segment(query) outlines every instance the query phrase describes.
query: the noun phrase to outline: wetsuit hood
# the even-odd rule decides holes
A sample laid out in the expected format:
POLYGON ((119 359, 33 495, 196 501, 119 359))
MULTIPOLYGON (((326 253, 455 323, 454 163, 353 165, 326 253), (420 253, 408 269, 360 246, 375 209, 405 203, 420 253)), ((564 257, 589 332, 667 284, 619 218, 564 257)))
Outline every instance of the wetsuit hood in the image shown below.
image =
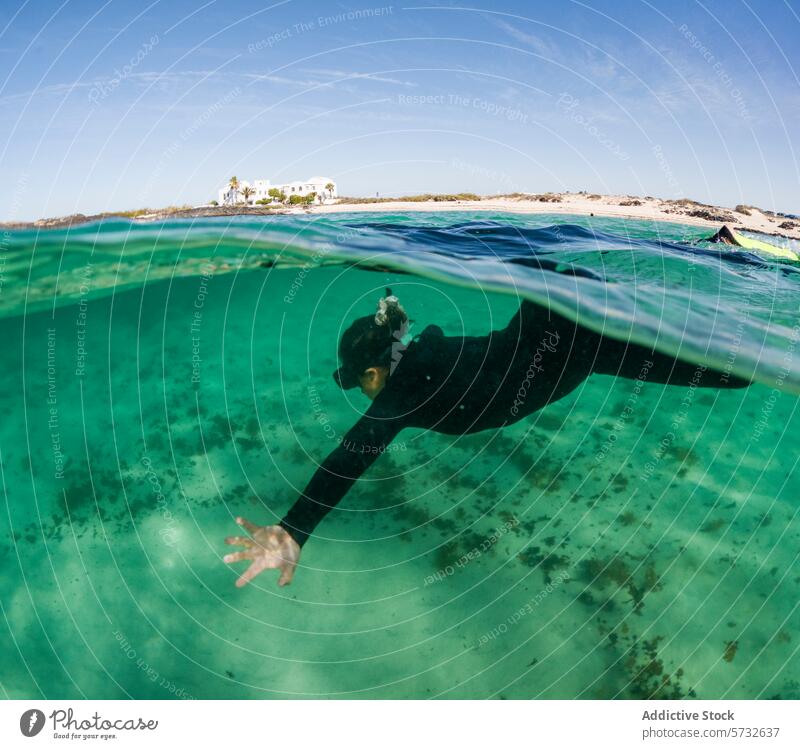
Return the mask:
POLYGON ((391 360, 392 346, 396 339, 387 337, 387 330, 376 324, 373 316, 368 315, 354 321, 342 336, 339 346, 339 358, 342 364, 333 374, 334 381, 343 389, 351 389, 360 385, 360 376, 367 368, 375 366, 388 366, 391 360))

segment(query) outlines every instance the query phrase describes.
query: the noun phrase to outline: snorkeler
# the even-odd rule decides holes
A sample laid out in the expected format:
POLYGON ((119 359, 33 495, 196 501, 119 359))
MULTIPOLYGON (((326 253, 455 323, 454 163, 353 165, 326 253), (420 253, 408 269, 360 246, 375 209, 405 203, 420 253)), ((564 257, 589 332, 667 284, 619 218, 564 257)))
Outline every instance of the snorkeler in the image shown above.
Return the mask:
POLYGON ((746 387, 749 381, 677 359, 640 345, 608 338, 546 308, 525 300, 505 328, 479 337, 446 336, 438 326, 430 325, 405 346, 404 342, 410 318, 388 288, 375 313, 358 319, 344 332, 339 345, 340 368, 332 376, 341 389, 359 388, 373 403, 316 471, 305 490, 278 525, 258 526, 240 517, 236 521, 252 535, 228 537, 225 543, 244 546, 245 550, 225 555, 224 562, 251 561, 250 567, 235 582, 240 588, 265 569, 280 569, 279 586, 291 582, 303 546, 323 518, 405 427, 416 427, 452 435, 462 435, 510 425, 569 394, 591 374, 609 375, 655 383, 721 388, 746 387))
POLYGON ((793 249, 764 241, 751 236, 747 236, 733 230, 727 224, 705 241, 713 243, 718 243, 735 246, 744 249, 780 258, 796 261, 800 260, 800 255, 793 249))

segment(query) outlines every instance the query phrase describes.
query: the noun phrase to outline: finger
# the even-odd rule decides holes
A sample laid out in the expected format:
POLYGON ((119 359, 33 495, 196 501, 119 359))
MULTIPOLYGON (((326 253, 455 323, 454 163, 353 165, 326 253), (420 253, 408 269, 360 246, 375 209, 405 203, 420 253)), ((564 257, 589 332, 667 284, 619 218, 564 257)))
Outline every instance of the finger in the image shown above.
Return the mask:
POLYGON ((290 584, 293 578, 296 567, 296 563, 292 562, 287 562, 282 568, 281 574, 277 584, 280 586, 284 586, 290 584))
POLYGON ((246 551, 237 552, 228 554, 223 557, 223 561, 226 563, 232 563, 247 560, 251 560, 255 557, 251 549, 246 551))
POLYGON ((235 583, 236 587, 241 588, 249 582, 262 571, 264 568, 257 559, 240 577, 235 583))
POLYGON ((249 548, 253 546, 253 542, 251 538, 240 536, 230 536, 225 538, 225 543, 231 545, 242 545, 249 548))
POLYGON ((254 533, 258 530, 258 526, 252 523, 246 519, 242 517, 236 517, 236 523, 245 528, 249 533, 254 533))

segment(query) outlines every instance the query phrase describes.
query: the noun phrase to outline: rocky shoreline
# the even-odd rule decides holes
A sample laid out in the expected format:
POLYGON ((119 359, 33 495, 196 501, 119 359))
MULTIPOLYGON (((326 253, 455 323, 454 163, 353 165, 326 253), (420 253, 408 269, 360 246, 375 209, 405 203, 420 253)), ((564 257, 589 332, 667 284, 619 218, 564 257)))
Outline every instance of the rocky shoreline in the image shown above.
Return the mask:
POLYGON ((449 195, 429 195, 404 198, 345 198, 323 205, 296 207, 282 206, 205 206, 172 208, 149 211, 107 213, 88 215, 80 214, 34 221, 1 224, 6 229, 36 229, 63 228, 104 220, 125 219, 135 222, 156 222, 170 219, 339 213, 344 212, 429 211, 490 211, 516 213, 541 213, 598 216, 664 221, 719 228, 723 223, 736 229, 800 240, 800 218, 740 204, 734 208, 724 208, 686 199, 666 200, 650 197, 600 195, 582 192, 578 193, 544 193, 540 194, 518 193, 497 196, 449 195))

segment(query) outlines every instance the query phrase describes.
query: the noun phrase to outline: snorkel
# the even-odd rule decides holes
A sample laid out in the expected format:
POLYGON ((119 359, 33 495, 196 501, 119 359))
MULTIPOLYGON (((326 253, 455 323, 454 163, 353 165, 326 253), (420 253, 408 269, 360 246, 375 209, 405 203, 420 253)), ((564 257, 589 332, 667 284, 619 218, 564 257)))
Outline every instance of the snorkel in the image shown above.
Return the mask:
POLYGON ((334 379, 341 389, 349 389, 359 386, 363 375, 370 369, 387 370, 386 376, 393 374, 405 348, 403 340, 409 329, 409 319, 397 297, 393 295, 390 288, 386 288, 386 295, 378 301, 376 314, 359 318, 352 323, 342 336, 339 345, 339 358, 342 364, 333 374, 334 379))

